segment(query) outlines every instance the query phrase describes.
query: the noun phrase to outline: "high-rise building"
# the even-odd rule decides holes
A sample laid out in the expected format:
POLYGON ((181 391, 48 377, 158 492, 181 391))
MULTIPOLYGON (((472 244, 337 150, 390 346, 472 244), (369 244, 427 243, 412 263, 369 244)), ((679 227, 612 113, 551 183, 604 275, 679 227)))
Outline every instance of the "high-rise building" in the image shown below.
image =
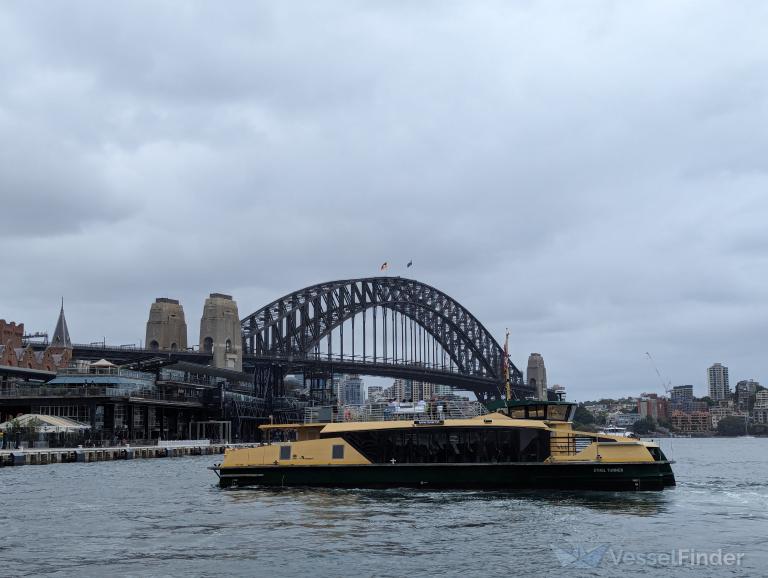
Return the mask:
POLYGON ((406 400, 416 402, 422 400, 429 400, 435 395, 436 391, 434 384, 420 381, 416 381, 408 379, 395 379, 391 388, 391 398, 398 401, 406 400))
POLYGON ((673 405, 682 404, 693 401, 693 385, 681 385, 677 386, 674 386, 670 394, 671 401, 673 405))
POLYGON ((535 395, 536 399, 543 400, 547 400, 547 384, 546 371, 543 358, 540 353, 531 353, 528 360, 527 373, 527 383, 535 389, 535 395))
POLYGON ((183 308, 177 299, 157 298, 150 308, 149 316, 146 326, 146 348, 155 350, 168 351, 183 350, 187 349, 187 326, 183 308))
POLYGON ((716 363, 707 369, 707 375, 708 393, 710 398, 715 401, 723 400, 729 398, 730 392, 728 372, 728 368, 720 363, 716 363))
POLYGON ((441 399, 454 394, 454 388, 450 386, 446 385, 441 385, 439 384, 434 386, 434 395, 441 399))
POLYGON ((394 380, 391 387, 389 388, 390 392, 390 398, 397 401, 403 401, 410 392, 410 388, 406 387, 407 381, 399 378, 394 380))
POLYGON ((367 386, 367 399, 372 402, 380 401, 384 396, 384 386, 367 386))
POLYGON ((750 398, 756 394, 757 388, 761 384, 754 380, 750 379, 748 380, 742 380, 737 383, 735 390, 736 398, 736 402, 740 409, 748 409, 750 398))
POLYGON ((241 329, 237 305, 230 295, 213 293, 206 299, 200 326, 200 351, 213 353, 213 367, 242 371, 242 346, 241 329))
POLYGON ((341 389, 342 393, 341 397, 344 405, 362 405, 364 402, 364 383, 359 375, 345 375, 341 385, 341 389))
POLYGON ((642 394, 638 402, 638 413, 643 418, 650 417, 657 421, 660 419, 667 419, 668 415, 667 399, 663 397, 660 397, 656 394, 653 393, 649 394, 642 394))
POLYGON ((329 389, 332 389, 332 394, 335 398, 338 405, 344 405, 344 398, 343 400, 344 393, 343 388, 344 374, 337 373, 333 373, 330 381, 330 385, 329 389))

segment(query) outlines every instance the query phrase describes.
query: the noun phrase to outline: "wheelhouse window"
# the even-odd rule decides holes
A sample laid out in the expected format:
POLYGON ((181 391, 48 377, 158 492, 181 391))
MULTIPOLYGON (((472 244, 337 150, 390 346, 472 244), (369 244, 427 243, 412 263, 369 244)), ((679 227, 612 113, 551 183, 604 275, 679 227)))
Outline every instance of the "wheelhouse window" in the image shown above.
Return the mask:
POLYGON ((542 405, 533 405, 526 407, 527 411, 527 415, 528 419, 545 419, 546 406, 542 405))
POLYGON ((344 457, 344 445, 333 445, 332 448, 332 459, 343 459, 344 457))
POLYGON ((570 406, 566 405, 549 405, 547 418, 551 420, 566 421, 568 410, 570 406))
POLYGON ((290 460, 291 458, 291 448, 290 444, 285 446, 281 446, 280 449, 280 455, 279 459, 282 460, 290 460))
POLYGON ((511 407, 508 413, 509 417, 517 419, 526 419, 525 407, 511 407))

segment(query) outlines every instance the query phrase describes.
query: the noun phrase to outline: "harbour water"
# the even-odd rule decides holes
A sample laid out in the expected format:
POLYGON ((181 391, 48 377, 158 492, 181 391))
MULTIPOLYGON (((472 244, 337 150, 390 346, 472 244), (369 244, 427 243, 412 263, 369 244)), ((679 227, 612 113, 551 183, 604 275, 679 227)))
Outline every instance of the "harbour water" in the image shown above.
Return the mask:
POLYGON ((174 459, 86 463, 0 469, 0 573, 5 576, 199 575, 204 576, 490 576, 566 574, 580 576, 768 576, 768 439, 662 439, 663 450, 674 460, 678 487, 661 492, 617 493, 508 492, 385 490, 249 489, 219 490, 214 473, 205 469, 221 456, 174 459))

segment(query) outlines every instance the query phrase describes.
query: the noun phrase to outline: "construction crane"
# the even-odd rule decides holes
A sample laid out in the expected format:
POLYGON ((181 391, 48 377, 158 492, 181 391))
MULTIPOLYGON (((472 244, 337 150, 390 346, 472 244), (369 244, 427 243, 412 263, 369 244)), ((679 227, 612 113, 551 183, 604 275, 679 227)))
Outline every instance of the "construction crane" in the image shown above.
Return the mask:
POLYGON ((665 383, 663 378, 653 358, 649 352, 644 353, 648 358, 654 369, 665 392, 668 394, 671 392, 671 380, 669 380, 665 383))

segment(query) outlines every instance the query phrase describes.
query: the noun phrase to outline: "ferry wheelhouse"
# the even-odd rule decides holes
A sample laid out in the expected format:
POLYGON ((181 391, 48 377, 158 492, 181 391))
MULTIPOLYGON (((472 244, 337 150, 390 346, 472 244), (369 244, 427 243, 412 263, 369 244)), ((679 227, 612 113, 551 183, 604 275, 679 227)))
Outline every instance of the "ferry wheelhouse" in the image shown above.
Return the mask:
POLYGON ((574 431, 571 423, 576 404, 565 402, 505 402, 492 413, 464 419, 420 419, 389 421, 264 425, 262 429, 269 440, 278 437, 292 440, 265 444, 259 447, 227 450, 222 463, 212 468, 218 474, 221 487, 262 486, 391 487, 459 488, 542 488, 608 490, 659 490, 676 484, 671 464, 657 444, 618 436, 574 431))

